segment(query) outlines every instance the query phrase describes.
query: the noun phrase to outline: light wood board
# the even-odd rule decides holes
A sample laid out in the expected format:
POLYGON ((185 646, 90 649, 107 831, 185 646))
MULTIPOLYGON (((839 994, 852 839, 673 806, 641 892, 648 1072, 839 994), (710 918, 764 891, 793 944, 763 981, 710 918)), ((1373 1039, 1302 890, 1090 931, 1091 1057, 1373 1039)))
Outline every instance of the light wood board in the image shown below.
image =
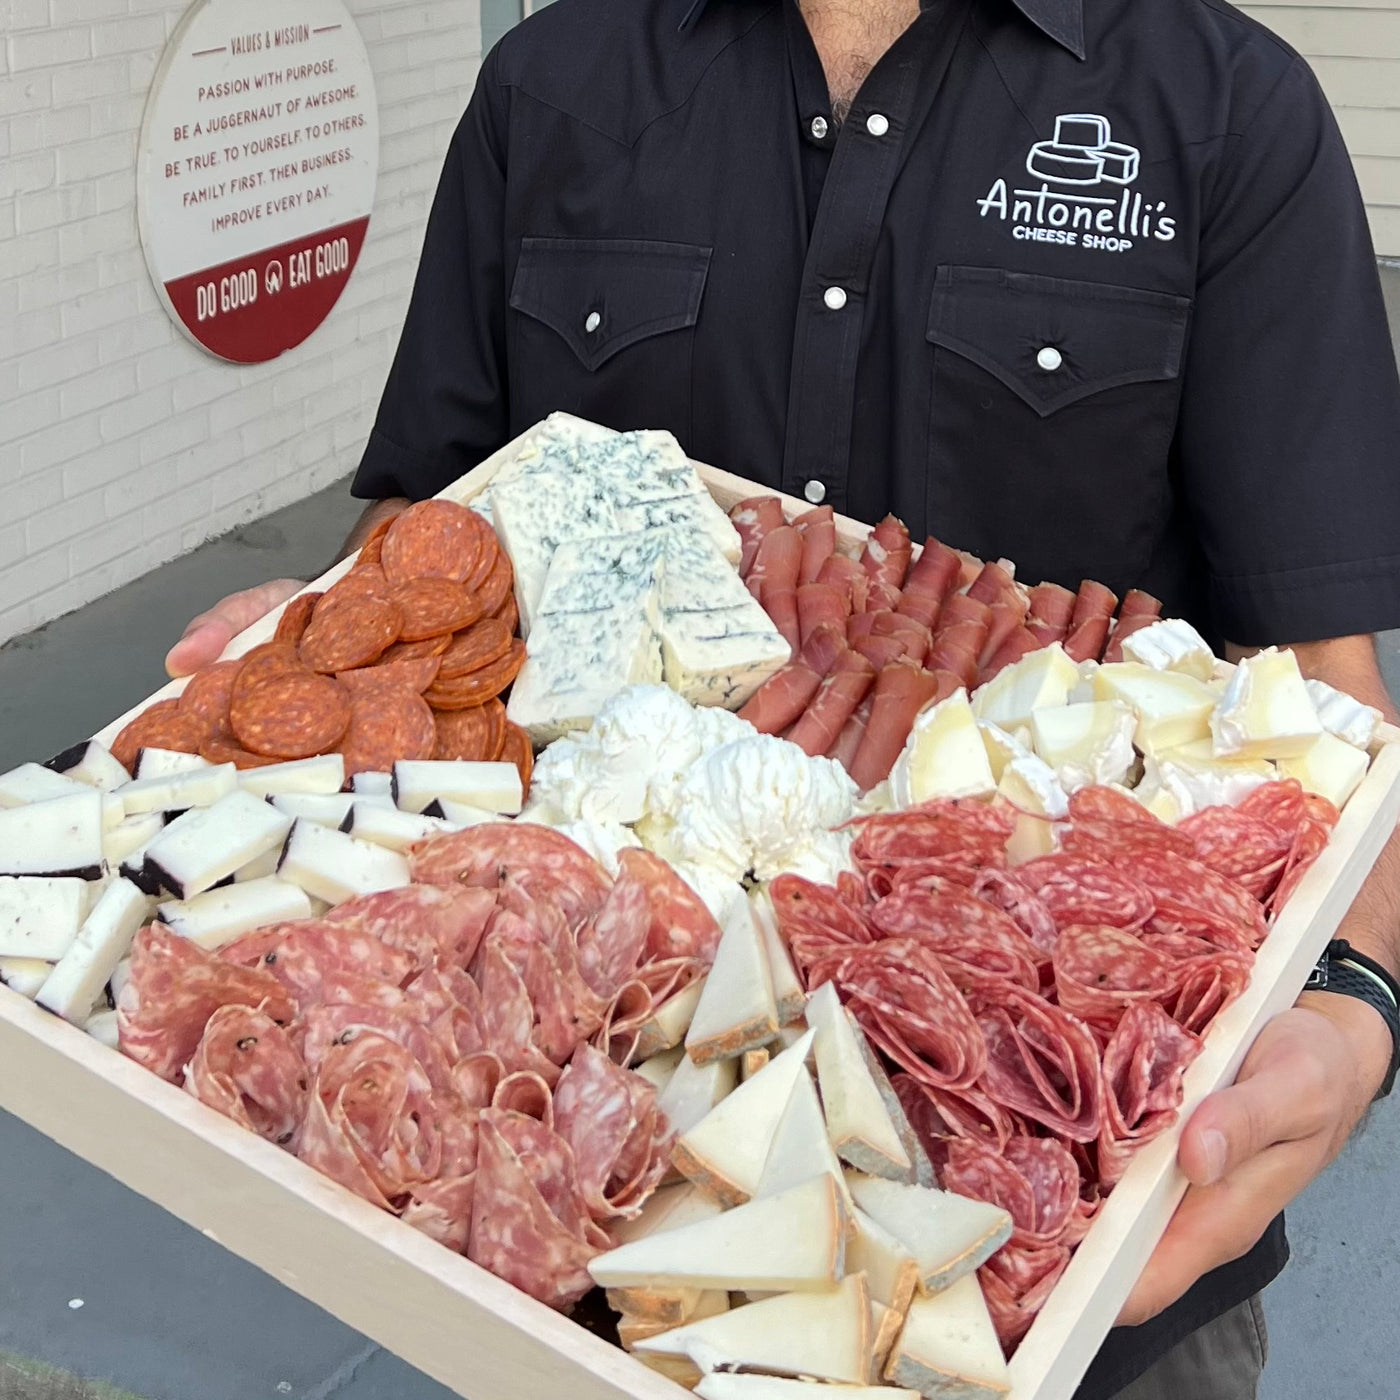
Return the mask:
MULTIPOLYGON (((471 1400, 678 1400, 683 1390, 620 1351, 367 1203, 4 987, 0 987, 0 1105, 471 1400)), ((1260 952, 1249 988, 1216 1022, 1186 1080, 1182 1122, 1207 1094, 1230 1082, 1263 1024, 1293 1002, 1400 817, 1400 730, 1384 728, 1369 775, 1348 804, 1329 845, 1303 881, 1260 952)), ((1175 1163, 1176 1131, 1156 1140, 1137 1157, 1108 1201, 1012 1362, 1013 1400, 1069 1400, 1186 1189, 1175 1163)), ((464 504, 481 494, 528 433, 441 493, 464 504)), ((764 488, 697 463, 716 500, 726 508, 764 488)), ((280 609, 236 638, 224 655, 235 656, 272 637, 280 609)), ((857 553, 871 528, 838 516, 842 551, 857 553)), ((347 560, 308 588, 322 589, 352 567, 347 560)), ((143 703, 96 736, 109 741, 143 703)), ((811 508, 805 501, 783 497, 789 518, 811 508)), ((180 693, 184 682, 173 682, 152 699, 180 693)))

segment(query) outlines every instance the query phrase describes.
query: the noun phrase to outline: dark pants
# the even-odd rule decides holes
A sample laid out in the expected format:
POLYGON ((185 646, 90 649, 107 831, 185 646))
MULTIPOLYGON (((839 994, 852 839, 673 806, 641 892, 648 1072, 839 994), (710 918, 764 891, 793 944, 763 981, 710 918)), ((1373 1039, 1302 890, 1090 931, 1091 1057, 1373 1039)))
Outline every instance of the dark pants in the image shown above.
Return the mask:
POLYGON ((1184 1339, 1139 1378, 1117 1394, 1113 1400, 1256 1400, 1258 1382, 1268 1356, 1267 1334, 1259 1295, 1254 1296, 1184 1339))

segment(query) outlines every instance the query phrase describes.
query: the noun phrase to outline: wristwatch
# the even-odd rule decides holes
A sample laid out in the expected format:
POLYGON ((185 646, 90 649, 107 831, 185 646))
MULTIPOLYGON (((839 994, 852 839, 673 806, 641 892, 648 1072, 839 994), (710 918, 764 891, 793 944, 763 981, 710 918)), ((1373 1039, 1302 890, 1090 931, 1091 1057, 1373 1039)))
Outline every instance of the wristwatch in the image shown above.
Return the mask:
POLYGON ((1337 939, 1330 943, 1309 978, 1305 990, 1321 990, 1354 997, 1367 1003, 1381 1014, 1391 1034, 1393 1048, 1389 1072, 1375 1097, 1377 1101, 1390 1095, 1400 1068, 1400 982, 1378 962, 1354 950, 1345 939, 1337 939))

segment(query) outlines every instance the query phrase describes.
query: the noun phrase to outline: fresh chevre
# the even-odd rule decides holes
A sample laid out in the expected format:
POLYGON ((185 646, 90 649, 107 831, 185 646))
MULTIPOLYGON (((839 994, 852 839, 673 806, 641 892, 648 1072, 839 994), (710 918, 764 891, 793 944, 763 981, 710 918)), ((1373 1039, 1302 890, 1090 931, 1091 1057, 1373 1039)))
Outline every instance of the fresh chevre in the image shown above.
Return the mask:
POLYGON ((614 433, 556 414, 496 477, 490 491, 495 526, 512 559, 523 634, 530 653, 512 694, 508 714, 540 744, 587 725, 605 701, 626 685, 665 682, 695 704, 738 706, 789 659, 790 647, 736 574, 740 537, 670 433, 614 433))

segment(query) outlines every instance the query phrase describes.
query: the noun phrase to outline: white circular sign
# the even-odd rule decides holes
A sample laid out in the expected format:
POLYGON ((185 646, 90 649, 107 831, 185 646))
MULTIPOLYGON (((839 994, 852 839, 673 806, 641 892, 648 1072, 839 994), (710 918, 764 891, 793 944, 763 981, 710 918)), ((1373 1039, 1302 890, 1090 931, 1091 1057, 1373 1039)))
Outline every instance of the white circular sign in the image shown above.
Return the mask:
POLYGON ((146 106, 138 164, 138 219, 148 267, 169 313, 196 343, 223 359, 241 363, 264 362, 301 343, 321 324, 340 296, 359 257, 373 205, 378 163, 378 114, 368 53, 342 0, 199 0, 182 19, 165 50, 146 106))

